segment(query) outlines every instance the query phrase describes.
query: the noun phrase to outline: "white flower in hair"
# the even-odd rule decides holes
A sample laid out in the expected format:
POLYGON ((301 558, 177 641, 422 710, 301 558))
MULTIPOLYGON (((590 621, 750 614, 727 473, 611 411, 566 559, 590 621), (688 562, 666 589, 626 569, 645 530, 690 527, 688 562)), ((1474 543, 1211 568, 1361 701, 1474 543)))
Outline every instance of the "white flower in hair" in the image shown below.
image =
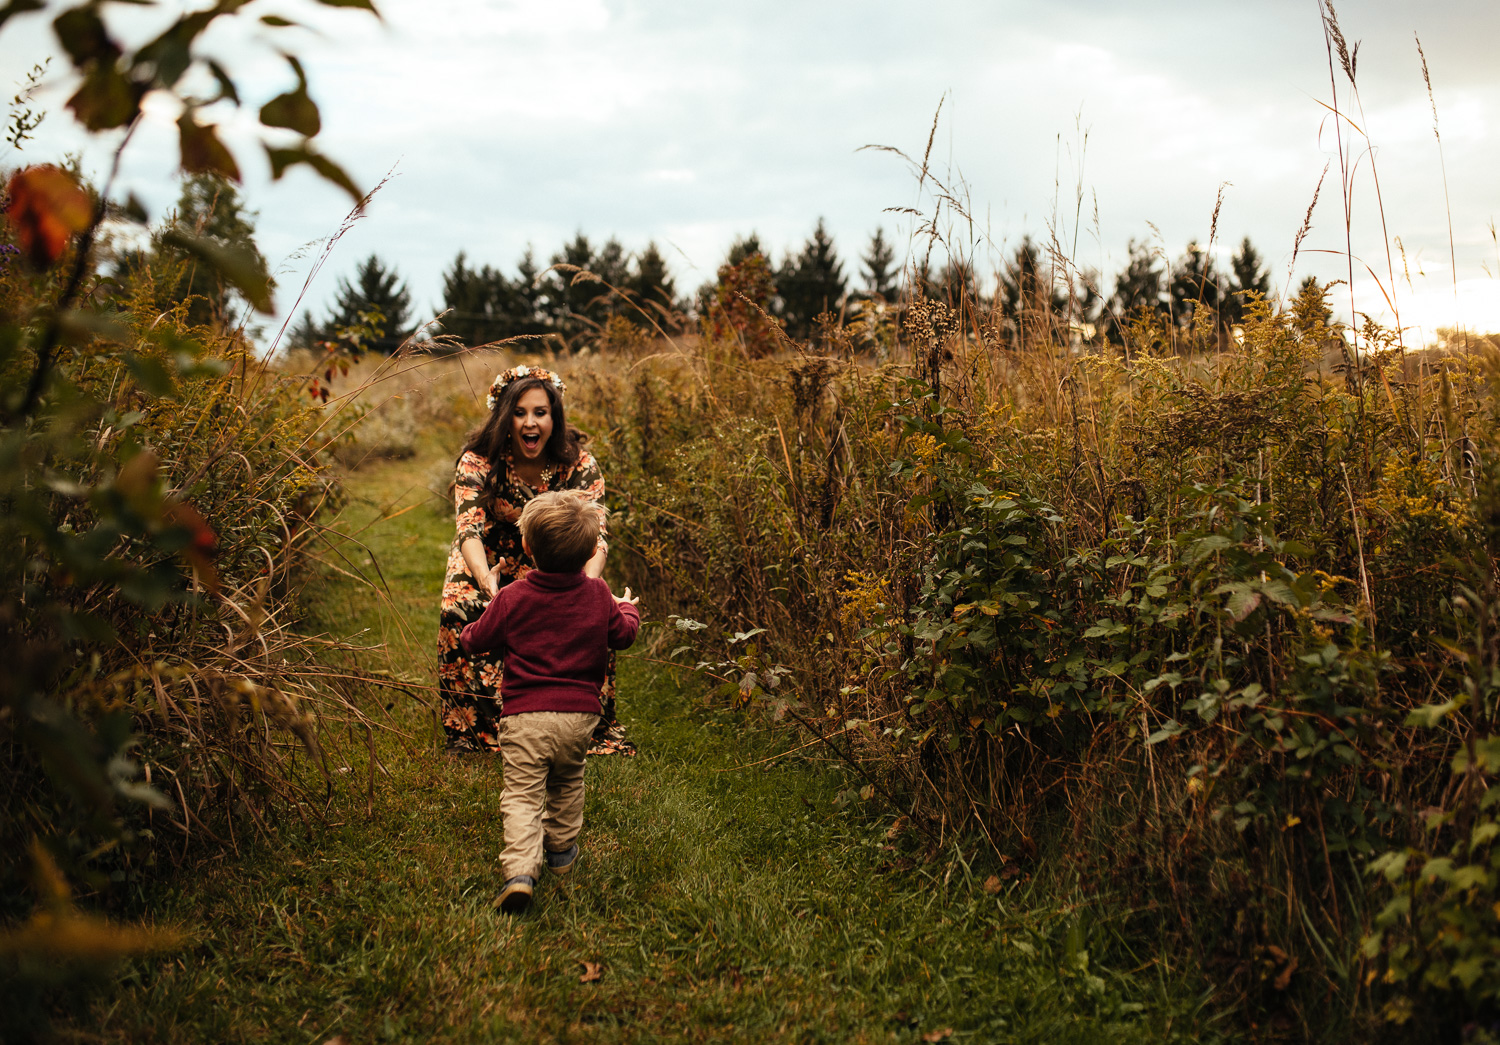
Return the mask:
POLYGON ((530 373, 530 368, 526 365, 522 364, 513 369, 517 378, 527 377, 530 373))

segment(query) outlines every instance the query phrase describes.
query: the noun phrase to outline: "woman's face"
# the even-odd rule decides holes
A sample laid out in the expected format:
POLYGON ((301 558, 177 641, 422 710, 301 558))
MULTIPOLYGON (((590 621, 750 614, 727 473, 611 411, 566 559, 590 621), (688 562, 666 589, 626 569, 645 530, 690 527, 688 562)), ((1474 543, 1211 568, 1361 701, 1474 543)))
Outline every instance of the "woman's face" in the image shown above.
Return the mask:
POLYGON ((549 397, 541 388, 531 388, 521 395, 515 405, 512 420, 512 444, 513 458, 517 461, 535 462, 541 460, 546 445, 553 431, 553 420, 549 397))

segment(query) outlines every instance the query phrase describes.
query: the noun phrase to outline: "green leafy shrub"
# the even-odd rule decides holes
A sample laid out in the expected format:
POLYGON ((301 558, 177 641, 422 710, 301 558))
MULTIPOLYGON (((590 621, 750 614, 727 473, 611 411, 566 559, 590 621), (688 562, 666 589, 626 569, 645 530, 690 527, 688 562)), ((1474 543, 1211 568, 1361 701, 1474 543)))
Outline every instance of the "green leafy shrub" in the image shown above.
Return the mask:
MULTIPOLYGON (((1374 963, 1369 977, 1388 987, 1383 1013, 1392 1022, 1413 1029, 1467 1019, 1466 1037, 1479 1041, 1500 1040, 1500 849, 1500 823, 1495 806, 1500 797, 1500 735, 1495 728, 1500 702, 1500 594, 1495 574, 1496 554, 1500 546, 1500 460, 1486 438, 1473 479, 1474 499, 1468 511, 1413 510, 1407 526, 1428 527, 1434 514, 1447 525, 1433 536, 1433 547, 1448 550, 1456 582, 1448 593, 1445 623, 1451 630, 1441 643, 1450 656, 1432 688, 1447 699, 1414 707, 1406 719, 1426 748, 1444 759, 1419 767, 1429 778, 1422 807, 1412 807, 1411 828, 1366 868, 1374 889, 1384 902, 1363 941, 1363 955, 1374 963)), ((1494 432, 1494 400, 1475 403, 1467 421, 1480 431, 1494 432)))
MULTIPOLYGON (((334 493, 319 464, 320 422, 300 382, 288 383, 259 363, 242 331, 229 329, 222 307, 231 288, 250 307, 269 313, 271 283, 252 242, 172 225, 156 232, 150 258, 108 269, 100 233, 107 219, 145 223, 139 202, 112 199, 112 181, 85 189, 74 171, 40 163, 8 174, 0 255, 0 547, 0 658, 0 774, 6 809, 0 821, 0 1014, 4 1035, 43 1033, 40 987, 66 981, 70 969, 164 944, 172 934, 109 930, 72 908, 68 879, 98 896, 110 882, 129 881, 170 850, 157 843, 167 834, 234 847, 236 830, 308 803, 329 782, 319 743, 319 713, 359 719, 344 682, 310 665, 309 646, 293 636, 294 595, 320 507, 334 493), (25 866, 36 870, 38 908, 24 925, 11 927, 26 911, 25 866)), ((238 181, 239 163, 201 116, 204 107, 240 104, 231 71, 197 49, 203 31, 237 11, 236 4, 184 13, 157 38, 129 47, 114 39, 96 4, 81 3, 48 12, 76 88, 66 106, 90 133, 134 126, 146 96, 166 96, 181 108, 178 162, 187 174, 238 181), (211 76, 219 93, 202 97, 192 70, 211 76)), ((274 178, 302 164, 361 199, 347 175, 312 145, 321 123, 298 60, 287 57, 297 85, 261 107, 258 122, 278 137, 265 147, 274 178)), ((46 9, 42 3, 18 3, 0 12, 0 28, 46 9)), ((38 118, 27 112, 12 143, 18 147, 38 118)))
POLYGON ((708 635, 762 630, 756 643, 790 672, 776 700, 796 699, 808 730, 840 740, 899 806, 939 834, 962 830, 1105 903, 1138 905, 1144 925, 1165 926, 1252 1007, 1321 1019, 1309 1001, 1328 989, 1368 999, 1383 989, 1355 944, 1385 900, 1369 894, 1363 864, 1421 829, 1416 812, 1440 803, 1455 742, 1407 721, 1459 661, 1437 640, 1462 632, 1464 561, 1481 547, 1476 463, 1491 453, 1491 399, 1482 358, 1426 358, 1384 350, 1356 360, 1357 374, 1326 371, 1327 343, 1343 337, 1317 295, 1305 294, 1284 313, 1257 302, 1246 313, 1242 339, 1208 355, 1162 355, 1160 338, 1075 354, 1044 344, 1023 353, 986 334, 988 319, 924 304, 828 336, 836 355, 791 354, 746 362, 737 344, 713 340, 637 360, 627 375, 597 370, 580 398, 582 419, 606 439, 620 568, 656 608, 709 624, 708 635), (848 353, 856 343, 895 345, 897 363, 867 367, 848 353))

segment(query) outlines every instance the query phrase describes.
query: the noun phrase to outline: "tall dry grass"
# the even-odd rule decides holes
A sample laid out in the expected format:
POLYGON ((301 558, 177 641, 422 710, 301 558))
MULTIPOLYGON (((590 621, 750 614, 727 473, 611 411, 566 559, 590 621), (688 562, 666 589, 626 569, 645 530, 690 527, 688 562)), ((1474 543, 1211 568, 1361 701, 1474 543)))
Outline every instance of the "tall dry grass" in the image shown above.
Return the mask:
MULTIPOLYGON (((327 570, 356 575, 383 599, 379 569, 350 555, 360 540, 331 523, 343 498, 337 460, 401 372, 354 373, 331 405, 311 397, 309 374, 260 362, 239 333, 189 324, 187 302, 161 302, 161 286, 176 286, 171 260, 154 259, 114 280, 108 323, 77 332, 58 349, 58 370, 35 425, 7 429, 3 450, 11 463, 0 521, 17 551, 0 576, 4 644, 13 667, 0 690, 7 711, 0 723, 4 817, 0 821, 7 918, 21 918, 30 904, 33 853, 88 894, 153 875, 152 868, 268 834, 287 818, 322 821, 341 766, 365 764, 370 775, 356 786, 374 792, 376 732, 397 733, 410 745, 431 742, 400 728, 388 710, 391 696, 429 700, 432 680, 399 678, 382 669, 380 653, 305 628, 303 592, 327 570)), ((45 280, 12 267, 0 281, 0 303, 7 317, 35 311, 53 290, 45 280)), ((0 360, 6 387, 22 385, 34 362, 22 352, 0 360)))
MULTIPOLYGON (((1448 769, 1455 752, 1488 736, 1494 710, 1488 699, 1435 716, 1425 709, 1484 674, 1462 645, 1490 598, 1474 592, 1473 564, 1485 561, 1494 439, 1493 363, 1484 355, 1404 352, 1389 333, 1366 327, 1368 351, 1350 352, 1320 293, 1308 292, 1284 311, 1257 304, 1237 341, 1202 335, 1196 353, 1141 319, 1125 347, 1078 347, 1066 322, 1043 314, 1018 342, 1013 319, 965 302, 913 301, 873 333, 868 323, 827 326, 820 346, 755 360, 736 343, 704 339, 574 374, 575 415, 604 441, 622 575, 654 609, 711 625, 681 641, 717 633, 722 694, 795 721, 939 843, 975 837, 1005 866, 1053 878, 1090 902, 1122 904, 1210 967, 1251 1010, 1311 1027, 1327 990, 1350 1012, 1371 1014, 1394 997, 1421 1008, 1413 977, 1383 946, 1423 936, 1416 923, 1381 915, 1392 887, 1364 869, 1381 852, 1442 850, 1448 833, 1428 834, 1419 810, 1471 824, 1481 798, 1448 769), (896 352, 883 366, 859 352, 875 335, 896 352)), ((1446 985, 1477 1012, 1487 1003, 1454 978, 1446 985)), ((1425 969, 1445 967, 1428 937, 1425 969)))

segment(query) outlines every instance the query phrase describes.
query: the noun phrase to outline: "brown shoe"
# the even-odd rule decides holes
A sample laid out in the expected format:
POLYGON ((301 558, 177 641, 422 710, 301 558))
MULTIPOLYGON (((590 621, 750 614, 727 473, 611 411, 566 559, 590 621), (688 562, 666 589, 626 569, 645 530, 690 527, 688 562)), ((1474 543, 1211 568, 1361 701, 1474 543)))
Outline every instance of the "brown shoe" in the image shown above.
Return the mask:
POLYGON ((544 862, 549 870, 556 875, 560 876, 565 875, 572 869, 579 852, 579 847, 576 842, 566 850, 556 852, 544 851, 544 862))
POLYGON ((532 899, 535 882, 532 877, 523 875, 514 877, 506 881, 493 905, 502 911, 509 914, 519 914, 527 909, 532 899))

